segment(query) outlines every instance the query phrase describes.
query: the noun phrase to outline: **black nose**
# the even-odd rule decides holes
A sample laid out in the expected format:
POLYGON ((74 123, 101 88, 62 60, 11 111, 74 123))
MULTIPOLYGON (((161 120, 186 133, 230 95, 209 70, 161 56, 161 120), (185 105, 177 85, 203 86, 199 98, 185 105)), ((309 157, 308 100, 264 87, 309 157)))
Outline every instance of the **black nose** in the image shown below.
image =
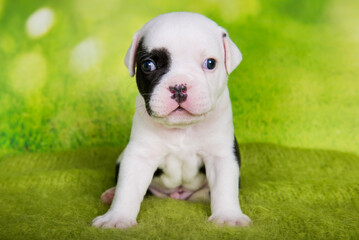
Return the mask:
POLYGON ((177 84, 174 86, 170 86, 169 88, 170 92, 174 95, 171 96, 172 99, 176 100, 176 102, 180 104, 180 103, 184 102, 187 98, 187 87, 183 84, 177 85, 177 84))

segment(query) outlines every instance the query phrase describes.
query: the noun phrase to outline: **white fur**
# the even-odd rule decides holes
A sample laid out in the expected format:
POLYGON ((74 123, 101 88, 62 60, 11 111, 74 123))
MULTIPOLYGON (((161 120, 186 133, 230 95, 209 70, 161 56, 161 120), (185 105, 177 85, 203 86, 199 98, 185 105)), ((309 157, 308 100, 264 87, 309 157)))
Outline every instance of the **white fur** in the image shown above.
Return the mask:
POLYGON ((126 148, 119 158, 121 164, 119 176, 114 198, 111 206, 107 213, 94 219, 93 225, 99 227, 105 227, 127 228, 135 225, 141 202, 149 186, 156 188, 170 190, 180 186, 190 190, 201 189, 195 193, 196 197, 208 194, 208 184, 211 194, 211 204, 212 216, 208 219, 219 224, 246 226, 250 224, 250 219, 241 212, 238 197, 239 191, 238 187, 239 169, 233 150, 234 131, 232 119, 232 112, 227 83, 227 75, 235 69, 242 59, 240 52, 223 28, 202 15, 182 12, 161 15, 148 22, 143 28, 134 35, 133 42, 126 55, 125 62, 132 77, 135 71, 135 54, 139 40, 145 35, 145 45, 152 49, 165 47, 170 53, 172 61, 170 71, 163 76, 159 84, 155 87, 150 103, 153 113, 152 117, 146 112, 144 100, 141 95, 138 95, 130 140, 126 148), (187 111, 183 112, 171 112, 179 106, 172 98, 168 88, 175 84, 185 84, 188 89, 188 99, 180 105, 187 111), (203 62, 209 58, 217 59, 217 67, 211 71, 203 68, 203 62), (154 172, 159 166, 165 173, 159 177, 152 179, 154 172), (198 174, 198 169, 204 162, 207 178, 202 174, 198 174))

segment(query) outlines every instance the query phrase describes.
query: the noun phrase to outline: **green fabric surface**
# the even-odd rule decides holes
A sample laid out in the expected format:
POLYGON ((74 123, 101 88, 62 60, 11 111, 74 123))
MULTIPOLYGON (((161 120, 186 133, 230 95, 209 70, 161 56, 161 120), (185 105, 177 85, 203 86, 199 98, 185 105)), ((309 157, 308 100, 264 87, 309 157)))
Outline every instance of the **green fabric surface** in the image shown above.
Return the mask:
POLYGON ((0 239, 359 239, 359 6, 357 0, 287 0, 160 1, 83 0, 67 1, 33 0, 0 0, 0 239), (230 76, 228 82, 232 100, 235 130, 242 154, 240 201, 244 213, 251 217, 254 225, 248 228, 218 227, 207 221, 210 214, 209 204, 146 197, 142 204, 136 227, 128 230, 95 229, 90 224, 93 218, 106 212, 108 207, 100 202, 100 194, 114 184, 115 160, 128 142, 137 91, 135 80, 130 77, 122 61, 133 35, 145 22, 159 14, 172 11, 194 11, 208 16, 226 29, 243 54, 243 62, 230 76), (54 24, 46 35, 32 39, 26 32, 26 20, 41 7, 49 7, 55 14, 54 24), (78 61, 78 51, 87 58, 78 61))
POLYGON ((114 148, 85 149, 74 151, 44 154, 30 154, 2 159, 0 163, 1 182, 0 187, 0 202, 2 207, 0 211, 0 239, 124 239, 128 238, 139 239, 357 239, 359 235, 359 203, 358 194, 359 156, 342 152, 288 148, 270 144, 245 144, 240 146, 243 154, 242 179, 240 198, 243 211, 251 217, 254 224, 250 228, 219 227, 207 221, 210 214, 209 204, 146 197, 142 204, 138 219, 138 225, 132 229, 122 230, 97 229, 90 226, 92 219, 98 215, 105 213, 108 207, 100 202, 99 196, 105 189, 113 186, 114 178, 114 160, 121 150, 114 148))

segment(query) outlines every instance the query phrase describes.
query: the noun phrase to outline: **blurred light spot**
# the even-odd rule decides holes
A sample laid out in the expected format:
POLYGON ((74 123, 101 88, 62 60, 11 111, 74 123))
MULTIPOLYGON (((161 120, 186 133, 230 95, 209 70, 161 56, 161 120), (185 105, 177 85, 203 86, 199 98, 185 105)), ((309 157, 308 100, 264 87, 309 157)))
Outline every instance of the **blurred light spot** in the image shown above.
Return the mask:
POLYGON ((345 37, 357 42, 359 42, 359 19, 358 15, 359 3, 358 1, 332 1, 329 8, 328 9, 329 15, 332 19, 332 22, 336 25, 340 27, 341 29, 346 35, 345 37))
POLYGON ((76 46, 72 52, 70 59, 70 66, 75 72, 82 73, 87 72, 101 60, 101 52, 100 45, 98 41, 92 38, 87 38, 76 46))
POLYGON ((111 19, 113 22, 113 17, 118 15, 118 10, 121 9, 121 5, 123 4, 123 1, 113 0, 100 1, 102 2, 99 5, 97 0, 75 0, 77 1, 73 1, 75 10, 77 14, 78 18, 79 17, 86 21, 85 22, 93 24, 92 23, 94 22, 105 19, 111 19))
POLYGON ((34 38, 39 38, 45 35, 52 27, 54 23, 54 19, 55 19, 54 13, 50 8, 44 7, 45 8, 41 8, 35 12, 27 19, 26 24, 26 30, 29 37, 34 38))
POLYGON ((359 26, 359 17, 357 9, 359 9, 359 1, 332 1, 327 11, 331 19, 331 23, 335 24, 339 30, 337 35, 340 36, 348 42, 347 48, 341 48, 341 51, 346 54, 345 59, 349 66, 355 66, 357 69, 359 65, 359 26))
POLYGON ((10 70, 10 78, 11 84, 14 90, 19 93, 23 94, 27 94, 41 89, 44 85, 46 81, 47 70, 47 66, 46 61, 43 56, 39 53, 35 52, 28 53, 22 54, 16 58, 10 70))
POLYGON ((256 0, 243 0, 237 1, 227 0, 223 0, 218 3, 222 4, 220 6, 220 10, 221 16, 223 20, 229 23, 239 20, 244 20, 249 17, 258 15, 258 14, 260 10, 260 3, 256 0))
POLYGON ((4 51, 3 52, 8 54, 14 52, 16 49, 16 44, 14 38, 10 35, 3 34, 0 39, 0 50, 4 51))
POLYGON ((0 18, 1 18, 5 3, 5 0, 0 0, 0 18))

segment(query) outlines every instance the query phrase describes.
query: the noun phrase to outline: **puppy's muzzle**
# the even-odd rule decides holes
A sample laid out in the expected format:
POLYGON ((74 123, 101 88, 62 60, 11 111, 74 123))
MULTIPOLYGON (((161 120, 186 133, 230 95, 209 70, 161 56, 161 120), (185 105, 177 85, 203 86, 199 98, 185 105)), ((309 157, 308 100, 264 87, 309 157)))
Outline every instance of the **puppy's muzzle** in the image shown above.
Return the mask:
POLYGON ((187 97, 187 89, 186 85, 182 84, 178 85, 176 84, 175 86, 171 86, 170 85, 169 90, 172 94, 171 98, 173 99, 179 104, 185 101, 186 101, 187 97))

